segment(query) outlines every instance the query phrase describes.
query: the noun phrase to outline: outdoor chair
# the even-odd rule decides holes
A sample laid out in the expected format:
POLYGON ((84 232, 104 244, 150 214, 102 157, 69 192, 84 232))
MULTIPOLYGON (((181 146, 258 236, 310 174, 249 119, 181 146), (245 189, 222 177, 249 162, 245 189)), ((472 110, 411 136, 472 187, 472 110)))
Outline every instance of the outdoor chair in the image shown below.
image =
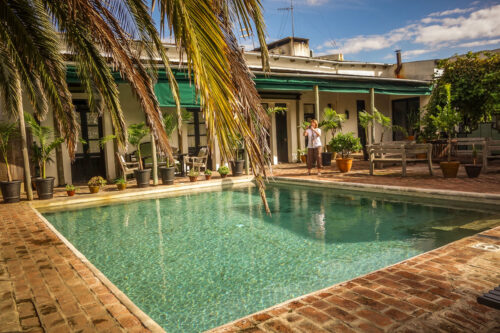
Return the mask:
POLYGON ((489 292, 477 297, 477 301, 478 303, 495 309, 500 310, 500 284, 499 286, 494 288, 494 289, 489 291, 489 292))
POLYGON ((208 151, 206 147, 202 147, 199 152, 197 156, 187 156, 185 159, 185 165, 189 167, 191 169, 193 169, 199 172, 202 168, 206 170, 206 166, 208 158, 208 151))
POLYGON ((404 178, 406 176, 407 162, 427 162, 430 175, 433 175, 432 164, 432 144, 401 143, 397 143, 387 142, 389 143, 384 143, 368 146, 369 159, 370 165, 370 175, 373 175, 375 164, 392 163, 402 163, 402 174, 404 178), (426 153, 425 157, 419 156, 426 153))
POLYGON ((125 180, 129 174, 134 174, 134 170, 138 170, 139 168, 139 162, 126 162, 124 156, 117 152, 116 151, 116 155, 122 171, 122 176, 125 180))

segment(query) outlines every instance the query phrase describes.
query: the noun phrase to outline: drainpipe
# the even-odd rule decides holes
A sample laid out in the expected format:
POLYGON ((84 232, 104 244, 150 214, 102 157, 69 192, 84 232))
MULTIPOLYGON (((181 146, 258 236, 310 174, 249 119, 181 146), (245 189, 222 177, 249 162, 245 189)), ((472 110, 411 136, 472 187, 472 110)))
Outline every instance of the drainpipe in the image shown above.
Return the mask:
POLYGON ((401 72, 403 66, 402 63, 401 54, 401 50, 396 50, 397 66, 395 70, 395 74, 396 78, 401 78, 400 72, 401 72))

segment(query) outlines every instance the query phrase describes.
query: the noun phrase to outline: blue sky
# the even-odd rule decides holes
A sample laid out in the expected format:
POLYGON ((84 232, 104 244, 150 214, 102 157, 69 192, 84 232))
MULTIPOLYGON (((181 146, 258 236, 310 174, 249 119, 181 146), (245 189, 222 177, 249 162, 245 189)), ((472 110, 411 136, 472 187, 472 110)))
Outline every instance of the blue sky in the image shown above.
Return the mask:
MULTIPOLYGON (((295 36, 310 38, 310 46, 315 55, 343 52, 345 60, 371 61, 393 63, 395 59, 394 50, 403 49, 403 61, 411 61, 423 59, 442 58, 469 51, 500 48, 500 1, 422 0, 418 1, 392 0, 349 0, 345 1, 327 0, 295 0, 295 36)), ((278 11, 278 8, 290 6, 290 0, 262 0, 269 39, 271 41, 291 35, 291 20, 286 11, 278 11)), ((248 48, 252 47, 252 40, 240 40, 248 48)))

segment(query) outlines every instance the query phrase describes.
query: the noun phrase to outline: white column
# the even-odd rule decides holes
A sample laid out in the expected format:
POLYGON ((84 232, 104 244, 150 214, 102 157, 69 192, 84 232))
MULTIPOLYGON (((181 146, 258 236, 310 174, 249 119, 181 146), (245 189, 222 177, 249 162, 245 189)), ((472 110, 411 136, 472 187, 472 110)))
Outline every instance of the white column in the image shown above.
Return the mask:
POLYGON ((150 136, 152 159, 152 165, 153 171, 152 169, 153 179, 153 185, 158 185, 158 165, 157 161, 156 144, 155 139, 153 134, 150 135, 150 136))
MULTIPOLYGON (((370 88, 370 111, 372 115, 374 114, 375 106, 375 97, 374 88, 370 88)), ((373 121, 371 131, 369 129, 369 144, 374 144, 375 142, 375 129, 376 123, 377 122, 373 121)))
POLYGON ((320 111, 320 105, 319 92, 319 88, 316 84, 314 87, 315 101, 315 117, 318 121, 319 123, 320 111))
POLYGON ((278 163, 277 149, 276 134, 276 124, 275 115, 274 112, 271 116, 271 128, 270 132, 271 150, 271 158, 272 156, 271 162, 273 165, 277 165, 278 163))

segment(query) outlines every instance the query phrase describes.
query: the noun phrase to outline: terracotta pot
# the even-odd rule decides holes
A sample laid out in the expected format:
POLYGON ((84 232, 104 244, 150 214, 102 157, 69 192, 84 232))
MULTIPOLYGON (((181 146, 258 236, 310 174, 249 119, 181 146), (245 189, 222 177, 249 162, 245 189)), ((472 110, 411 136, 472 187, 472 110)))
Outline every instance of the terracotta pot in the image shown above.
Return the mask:
POLYGON ((20 197, 21 181, 19 180, 13 180, 12 182, 4 181, 0 182, 1 190, 4 203, 13 203, 18 202, 20 201, 20 197))
POLYGON ((419 159, 426 159, 427 157, 427 153, 418 153, 417 155, 416 153, 416 158, 419 159))
POLYGON ((120 191, 122 191, 126 189, 127 185, 126 183, 117 183, 119 184, 115 184, 117 185, 117 189, 120 191))
POLYGON ((336 161, 337 166, 340 172, 345 173, 350 171, 352 166, 352 163, 353 159, 351 158, 337 158, 336 161))
POLYGON ((189 176, 190 182, 196 182, 198 178, 198 176, 189 176))
POLYGON ((458 161, 453 161, 451 162, 441 162, 440 165, 444 178, 456 178, 460 164, 458 161))
POLYGON ((68 196, 74 196, 75 194, 75 190, 70 190, 66 191, 68 196))
POLYGON ((304 154, 300 156, 300 158, 302 162, 303 163, 307 163, 307 155, 304 154))
POLYGON ((227 174, 220 174, 221 178, 226 178, 227 176, 227 174))
POLYGON ((481 172, 482 169, 482 165, 474 164, 466 164, 465 167, 466 172, 468 177, 471 178, 475 178, 479 176, 481 172))
POLYGON ((90 185, 88 186, 89 188, 90 193, 98 193, 100 189, 100 186, 92 186, 90 185))
POLYGON ((212 175, 205 175, 205 179, 207 180, 210 180, 212 175))
POLYGON ((410 141, 414 141, 415 140, 415 136, 413 135, 411 135, 407 137, 407 140, 410 141))

